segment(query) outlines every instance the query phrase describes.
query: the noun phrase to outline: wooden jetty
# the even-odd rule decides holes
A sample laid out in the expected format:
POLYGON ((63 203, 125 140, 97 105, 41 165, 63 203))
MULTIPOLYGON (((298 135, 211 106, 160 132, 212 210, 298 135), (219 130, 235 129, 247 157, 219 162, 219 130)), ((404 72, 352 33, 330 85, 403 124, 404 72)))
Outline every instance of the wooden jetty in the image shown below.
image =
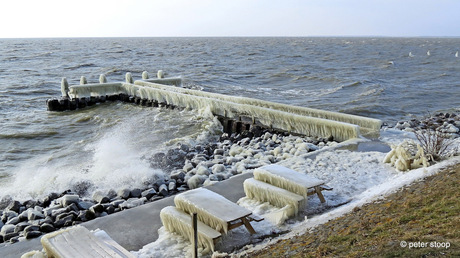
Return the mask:
POLYGON ((86 78, 82 77, 79 85, 69 85, 66 78, 62 78, 61 87, 62 97, 47 100, 48 111, 59 111, 74 110, 83 108, 107 101, 120 101, 133 103, 144 106, 193 109, 199 110, 207 108, 216 116, 222 124, 225 132, 231 133, 235 132, 240 133, 246 130, 250 130, 254 127, 268 128, 276 131, 308 136, 314 136, 326 138, 332 138, 336 141, 342 141, 358 137, 362 134, 378 134, 382 124, 381 120, 342 113, 276 103, 252 98, 232 96, 184 88, 181 87, 182 78, 164 78, 164 72, 159 70, 156 78, 150 78, 147 72, 142 72, 142 79, 134 81, 130 72, 126 74, 125 82, 109 83, 104 75, 100 76, 98 84, 87 84, 86 78))

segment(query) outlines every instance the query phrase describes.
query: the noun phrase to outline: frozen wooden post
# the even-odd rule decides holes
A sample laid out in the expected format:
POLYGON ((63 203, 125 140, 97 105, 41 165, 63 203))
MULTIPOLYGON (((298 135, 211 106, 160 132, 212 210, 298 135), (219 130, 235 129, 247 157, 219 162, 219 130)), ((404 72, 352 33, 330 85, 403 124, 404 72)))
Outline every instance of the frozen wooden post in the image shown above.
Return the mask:
POLYGON ((163 79, 164 78, 164 74, 163 70, 158 70, 157 74, 157 78, 159 79, 163 79))
POLYGON ((149 79, 149 75, 147 71, 143 71, 142 75, 142 79, 145 80, 149 79))
POLYGON ((197 214, 195 211, 192 215, 193 234, 193 258, 198 258, 198 238, 197 221, 197 214))
POLYGON ((132 75, 130 72, 127 72, 125 78, 126 76, 126 83, 133 84, 134 82, 132 75))
POLYGON ((69 85, 66 78, 64 78, 66 77, 62 78, 61 85, 61 91, 62 97, 68 97, 69 85))
POLYGON ((87 80, 85 76, 81 76, 80 81, 80 85, 83 85, 87 84, 87 80))
POLYGON ((102 83, 107 83, 107 80, 105 75, 104 74, 100 74, 99 81, 102 85, 102 83))

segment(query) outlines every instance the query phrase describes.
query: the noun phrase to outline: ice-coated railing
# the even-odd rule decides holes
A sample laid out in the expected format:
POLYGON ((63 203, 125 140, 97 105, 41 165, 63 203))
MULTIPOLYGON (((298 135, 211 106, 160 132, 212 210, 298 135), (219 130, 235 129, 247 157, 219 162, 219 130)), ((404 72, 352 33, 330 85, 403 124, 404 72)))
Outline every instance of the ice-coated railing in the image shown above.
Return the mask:
POLYGON ((335 112, 316 109, 290 105, 251 98, 235 96, 230 96, 221 94, 202 91, 199 91, 182 88, 175 88, 150 81, 142 81, 138 80, 133 83, 138 85, 170 90, 186 94, 212 98, 243 104, 258 106, 268 108, 300 115, 320 118, 342 122, 358 125, 366 131, 379 131, 382 125, 382 120, 335 112))
POLYGON ((125 82, 107 83, 105 76, 101 75, 97 84, 87 84, 86 78, 82 77, 79 85, 69 86, 66 79, 62 80, 61 86, 62 100, 48 100, 48 110, 56 111, 79 108, 108 100, 121 100, 155 106, 162 105, 192 109, 202 109, 207 108, 215 115, 241 123, 244 117, 250 124, 301 135, 322 137, 327 138, 332 136, 335 141, 343 141, 360 136, 360 127, 366 132, 380 130, 381 120, 327 111, 294 106, 250 98, 233 96, 181 88, 181 78, 164 78, 163 71, 159 70, 156 79, 149 79, 147 71, 142 74, 143 80, 134 81, 131 73, 127 73, 125 82))

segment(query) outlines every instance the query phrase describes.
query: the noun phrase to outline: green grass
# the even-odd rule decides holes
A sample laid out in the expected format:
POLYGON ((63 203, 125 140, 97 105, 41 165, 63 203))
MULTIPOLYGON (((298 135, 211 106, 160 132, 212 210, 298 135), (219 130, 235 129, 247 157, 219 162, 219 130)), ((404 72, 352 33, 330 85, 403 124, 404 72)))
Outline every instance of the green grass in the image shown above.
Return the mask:
POLYGON ((438 174, 416 183, 389 196, 382 202, 369 204, 355 210, 351 213, 322 225, 315 232, 280 241, 261 251, 249 255, 246 257, 424 257, 433 256, 460 257, 460 207, 459 203, 460 197, 459 185, 460 179, 460 164, 443 170, 438 174), (450 243, 450 248, 422 247, 400 247, 401 240, 410 243, 422 242, 433 243, 450 243))

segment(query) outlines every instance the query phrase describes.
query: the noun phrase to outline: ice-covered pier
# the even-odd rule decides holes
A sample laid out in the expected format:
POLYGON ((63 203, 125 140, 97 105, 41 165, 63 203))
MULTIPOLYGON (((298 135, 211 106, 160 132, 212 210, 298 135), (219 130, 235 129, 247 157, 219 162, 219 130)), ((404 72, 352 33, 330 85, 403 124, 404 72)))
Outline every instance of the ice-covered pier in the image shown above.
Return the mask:
POLYGON ((131 73, 127 73, 125 82, 108 83, 105 75, 101 75, 97 84, 88 84, 85 77, 81 77, 80 85, 69 85, 66 79, 62 78, 61 87, 62 98, 47 100, 48 111, 60 111, 80 109, 100 102, 111 101, 121 101, 134 103, 144 106, 195 109, 201 109, 208 108, 221 122, 226 133, 240 132, 258 127, 272 129, 276 131, 308 136, 312 136, 328 138, 332 137, 336 142, 358 137, 362 134, 373 133, 378 133, 382 123, 380 120, 353 115, 289 105, 244 97, 230 96, 221 94, 189 89, 181 87, 181 78, 165 78, 161 69, 157 74, 157 78, 150 78, 147 72, 142 72, 142 79, 134 81, 131 73))

